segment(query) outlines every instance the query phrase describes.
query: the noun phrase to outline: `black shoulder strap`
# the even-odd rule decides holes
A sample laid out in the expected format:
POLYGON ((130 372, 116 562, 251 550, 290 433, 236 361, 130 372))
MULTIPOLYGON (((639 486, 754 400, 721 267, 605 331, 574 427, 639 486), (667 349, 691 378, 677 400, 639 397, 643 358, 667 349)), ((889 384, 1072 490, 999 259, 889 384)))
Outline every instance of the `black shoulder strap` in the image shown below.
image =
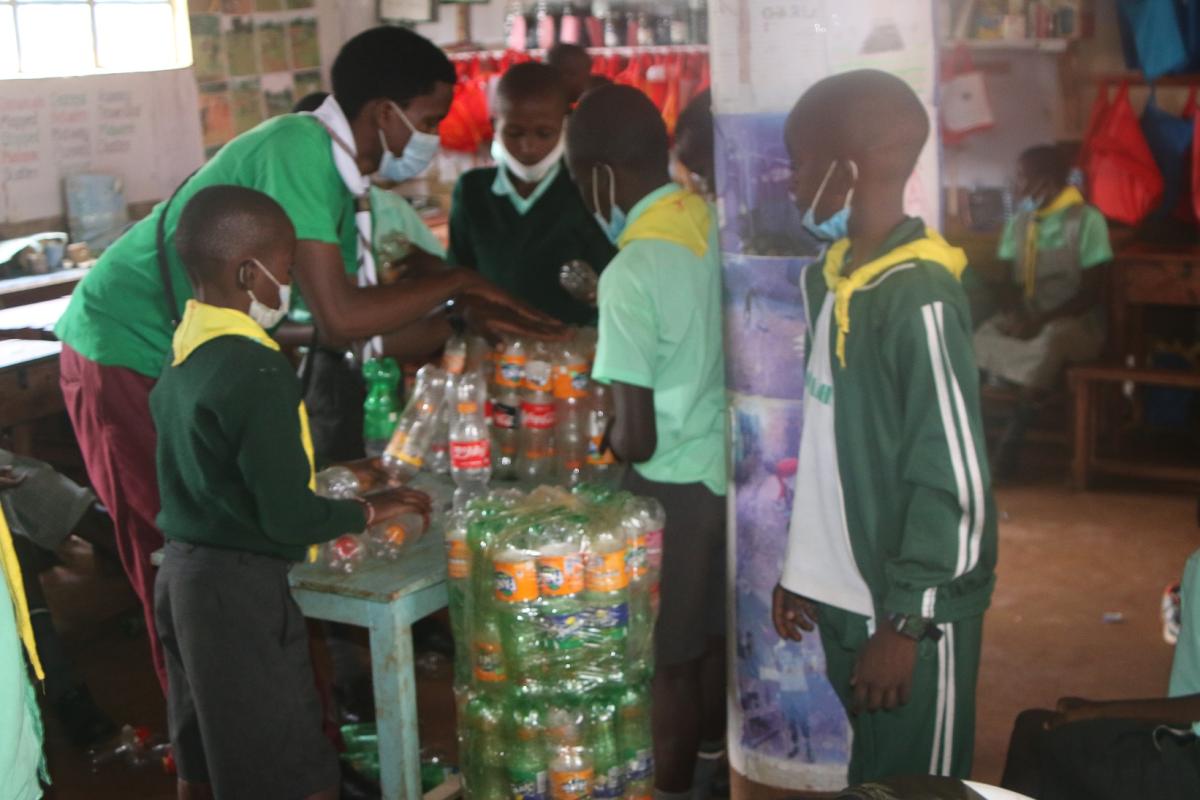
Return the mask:
POLYGON ((167 215, 171 205, 183 186, 197 173, 193 172, 178 185, 164 205, 157 221, 156 232, 156 257, 163 288, 164 298, 167 308, 167 313, 173 327, 178 327, 181 321, 167 256, 165 237, 165 227, 167 215))

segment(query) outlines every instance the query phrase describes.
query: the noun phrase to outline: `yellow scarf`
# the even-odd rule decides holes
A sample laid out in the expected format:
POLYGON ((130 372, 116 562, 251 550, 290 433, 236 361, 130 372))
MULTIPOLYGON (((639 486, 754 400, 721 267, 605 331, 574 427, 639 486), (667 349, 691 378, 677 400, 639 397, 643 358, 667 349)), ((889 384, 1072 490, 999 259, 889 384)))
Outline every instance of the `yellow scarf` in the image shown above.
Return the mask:
POLYGON ((706 256, 712 217, 709 205, 701 196, 681 188, 665 195, 654 202, 631 222, 618 239, 618 247, 623 248, 632 241, 653 239, 678 244, 690 250, 698 257, 706 256))
POLYGON ((1047 206, 1036 211, 1026 229, 1025 241, 1023 243, 1023 276, 1025 297, 1028 299, 1034 296, 1036 284, 1036 267, 1040 221, 1047 217, 1074 206, 1084 204, 1084 198, 1076 187, 1068 186, 1047 206))
MULTIPOLYGON (((234 309, 209 305, 192 299, 187 301, 184 315, 173 337, 173 367, 181 365, 198 348, 211 340, 225 336, 239 336, 250 339, 272 350, 280 351, 279 345, 262 327, 247 315, 234 309)), ((308 458, 310 469, 309 489, 316 491, 315 457, 306 407, 302 399, 298 409, 302 446, 308 458)), ((309 548, 309 560, 314 562, 317 547, 309 548)))
POLYGON ((826 254, 823 271, 827 286, 835 296, 835 314, 838 330, 836 352, 842 368, 846 366, 845 341, 850 329, 850 303, 852 294, 891 268, 902 263, 918 260, 934 262, 946 268, 956 279, 960 279, 968 259, 962 249, 951 246, 934 230, 926 228, 925 237, 900 246, 880 257, 858 268, 847 277, 841 274, 850 241, 847 237, 831 244, 826 254))
POLYGON ((10 530, 4 515, 0 512, 0 568, 3 572, 11 600, 18 633, 28 655, 30 663, 38 680, 45 680, 44 672, 37 651, 23 582, 10 530))

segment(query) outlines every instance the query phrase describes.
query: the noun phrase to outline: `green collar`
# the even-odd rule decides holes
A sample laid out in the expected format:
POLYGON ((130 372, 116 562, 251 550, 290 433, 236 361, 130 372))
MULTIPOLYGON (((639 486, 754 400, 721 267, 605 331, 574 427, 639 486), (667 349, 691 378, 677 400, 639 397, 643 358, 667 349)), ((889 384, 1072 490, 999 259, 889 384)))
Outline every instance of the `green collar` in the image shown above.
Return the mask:
POLYGON ((498 163, 495 169, 497 173, 490 190, 497 196, 508 196, 518 214, 524 216, 529 210, 546 192, 557 179, 562 169, 562 162, 558 161, 551 169, 528 197, 522 197, 517 191, 515 186, 512 182, 505 167, 498 163))

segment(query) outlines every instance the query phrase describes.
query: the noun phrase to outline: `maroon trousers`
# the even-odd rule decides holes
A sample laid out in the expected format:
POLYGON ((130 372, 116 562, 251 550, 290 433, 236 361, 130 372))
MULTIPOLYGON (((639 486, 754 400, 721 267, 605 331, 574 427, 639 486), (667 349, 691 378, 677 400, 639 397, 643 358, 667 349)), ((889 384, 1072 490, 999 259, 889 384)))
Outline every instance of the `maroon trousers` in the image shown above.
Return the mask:
POLYGON ((155 570, 150 561, 151 553, 163 547, 164 539, 155 522, 160 506, 156 470, 156 433, 150 413, 149 394, 156 381, 126 368, 101 365, 86 358, 64 344, 60 361, 61 387, 92 487, 113 519, 118 551, 125 571, 143 607, 154 667, 165 694, 166 672, 154 619, 154 592, 155 570))

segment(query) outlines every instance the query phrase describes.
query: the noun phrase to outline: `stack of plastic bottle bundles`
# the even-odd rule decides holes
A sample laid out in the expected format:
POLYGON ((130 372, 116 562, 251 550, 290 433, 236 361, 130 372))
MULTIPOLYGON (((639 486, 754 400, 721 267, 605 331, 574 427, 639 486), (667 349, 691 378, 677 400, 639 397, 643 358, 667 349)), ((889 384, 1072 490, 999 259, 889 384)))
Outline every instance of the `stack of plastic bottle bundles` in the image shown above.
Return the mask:
POLYGON ((454 516, 448 532, 451 619, 457 645, 455 671, 461 759, 467 795, 471 800, 582 800, 639 800, 652 796, 653 777, 649 687, 664 513, 657 501, 587 483, 572 492, 544 486, 527 495, 514 491, 495 491, 472 500, 454 516))

